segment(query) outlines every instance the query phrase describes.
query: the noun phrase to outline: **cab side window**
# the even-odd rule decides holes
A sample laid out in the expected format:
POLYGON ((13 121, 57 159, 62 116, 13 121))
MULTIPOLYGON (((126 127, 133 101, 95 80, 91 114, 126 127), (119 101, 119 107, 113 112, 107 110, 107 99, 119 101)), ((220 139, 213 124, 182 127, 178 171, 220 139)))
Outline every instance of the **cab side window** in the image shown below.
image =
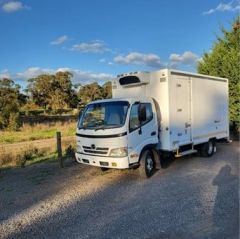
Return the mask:
MULTIPOLYGON (((131 132, 136 129, 140 127, 140 123, 138 119, 138 115, 139 103, 134 103, 136 104, 133 104, 131 109, 130 114, 129 131, 131 132)), ((146 121, 141 122, 142 126, 143 125, 152 120, 153 116, 152 107, 150 103, 143 103, 146 107, 146 121)))
POLYGON ((146 107, 146 121, 141 123, 143 124, 150 121, 151 119, 152 121, 153 116, 152 107, 150 103, 145 103, 146 107))

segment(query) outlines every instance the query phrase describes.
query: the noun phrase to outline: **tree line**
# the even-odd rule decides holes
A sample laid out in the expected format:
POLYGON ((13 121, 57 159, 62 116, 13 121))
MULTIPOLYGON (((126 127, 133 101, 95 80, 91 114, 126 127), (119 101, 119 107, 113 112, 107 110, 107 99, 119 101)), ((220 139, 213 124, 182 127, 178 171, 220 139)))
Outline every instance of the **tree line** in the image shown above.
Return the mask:
POLYGON ((6 129, 15 130, 19 128, 20 124, 19 119, 20 113, 36 112, 40 109, 46 113, 53 113, 58 114, 64 112, 64 109, 72 109, 81 108, 90 101, 99 99, 110 98, 112 94, 111 89, 111 82, 107 82, 101 86, 96 82, 90 84, 82 85, 76 84, 75 86, 72 82, 72 73, 67 71, 63 72, 58 72, 54 74, 43 74, 28 80, 28 84, 24 92, 21 93, 20 86, 10 79, 6 78, 0 79, 0 129, 6 129))

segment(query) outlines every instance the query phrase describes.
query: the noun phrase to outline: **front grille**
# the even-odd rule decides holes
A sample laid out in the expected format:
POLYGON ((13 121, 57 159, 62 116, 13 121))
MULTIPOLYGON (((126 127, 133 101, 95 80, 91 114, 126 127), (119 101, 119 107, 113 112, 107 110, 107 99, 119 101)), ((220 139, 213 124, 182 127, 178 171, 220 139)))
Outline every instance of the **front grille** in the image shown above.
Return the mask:
POLYGON ((84 150, 84 152, 94 154, 107 154, 107 152, 100 151, 92 150, 84 150))
POLYGON ((101 166, 109 166, 109 163, 107 162, 103 162, 101 161, 99 162, 101 166))
POLYGON ((109 148, 99 147, 93 148, 89 146, 83 146, 84 152, 89 154, 98 155, 107 155, 109 148))

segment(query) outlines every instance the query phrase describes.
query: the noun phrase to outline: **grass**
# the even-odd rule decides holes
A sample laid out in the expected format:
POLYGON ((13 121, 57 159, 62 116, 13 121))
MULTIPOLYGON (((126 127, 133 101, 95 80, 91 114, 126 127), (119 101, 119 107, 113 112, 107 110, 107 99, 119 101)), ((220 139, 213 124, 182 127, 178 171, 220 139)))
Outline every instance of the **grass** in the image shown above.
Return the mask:
POLYGON ((57 153, 52 153, 44 156, 34 157, 33 159, 26 162, 25 166, 27 166, 40 163, 47 161, 50 162, 55 162, 57 159, 57 153))
POLYGON ((73 136, 75 135, 76 127, 76 122, 67 122, 63 123, 59 122, 54 122, 56 123, 46 123, 36 124, 32 126, 30 125, 23 125, 23 127, 21 127, 19 131, 1 131, 0 134, 0 144, 13 143, 43 139, 51 138, 55 137, 57 131, 61 131, 62 137, 69 136, 73 136))
POLYGON ((76 122, 67 122, 63 123, 59 122, 53 123, 46 123, 36 124, 32 126, 26 123, 19 131, 0 131, 0 168, 24 167, 32 164, 39 163, 45 161, 50 161, 56 159, 56 140, 54 139, 56 136, 56 132, 60 130, 62 137, 62 149, 64 155, 73 155, 75 146, 75 137, 65 138, 63 137, 70 136, 74 136, 76 128, 76 122), (18 144, 14 143, 24 142, 26 143, 18 144), (33 140, 42 140, 36 142, 33 140), (45 143, 45 139, 50 139, 48 140, 45 143))
MULTIPOLYGON (((13 148, 10 152, 4 153, 4 152, 0 154, 0 169, 5 169, 17 167, 25 167, 30 165, 39 163, 47 161, 49 162, 53 162, 57 160, 57 154, 55 150, 55 143, 51 144, 48 143, 48 147, 45 147, 32 146, 27 145, 23 147, 17 152, 13 148)), ((75 147, 75 139, 68 139, 62 141, 62 145, 63 157, 65 158, 70 157, 74 157, 75 147)))

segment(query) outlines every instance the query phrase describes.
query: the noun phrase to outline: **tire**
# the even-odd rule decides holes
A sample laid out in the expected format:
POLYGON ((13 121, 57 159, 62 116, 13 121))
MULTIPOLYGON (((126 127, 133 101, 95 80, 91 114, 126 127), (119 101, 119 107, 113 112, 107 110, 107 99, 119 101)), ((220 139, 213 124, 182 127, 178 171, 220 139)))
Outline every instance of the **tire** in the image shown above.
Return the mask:
POLYGON ((205 157, 211 157, 216 151, 216 144, 215 140, 209 140, 209 141, 201 145, 200 150, 200 156, 205 157))
POLYGON ((156 165, 153 152, 150 150, 146 150, 141 154, 140 161, 140 165, 138 169, 140 177, 143 178, 148 178, 152 176, 155 170, 156 165))

